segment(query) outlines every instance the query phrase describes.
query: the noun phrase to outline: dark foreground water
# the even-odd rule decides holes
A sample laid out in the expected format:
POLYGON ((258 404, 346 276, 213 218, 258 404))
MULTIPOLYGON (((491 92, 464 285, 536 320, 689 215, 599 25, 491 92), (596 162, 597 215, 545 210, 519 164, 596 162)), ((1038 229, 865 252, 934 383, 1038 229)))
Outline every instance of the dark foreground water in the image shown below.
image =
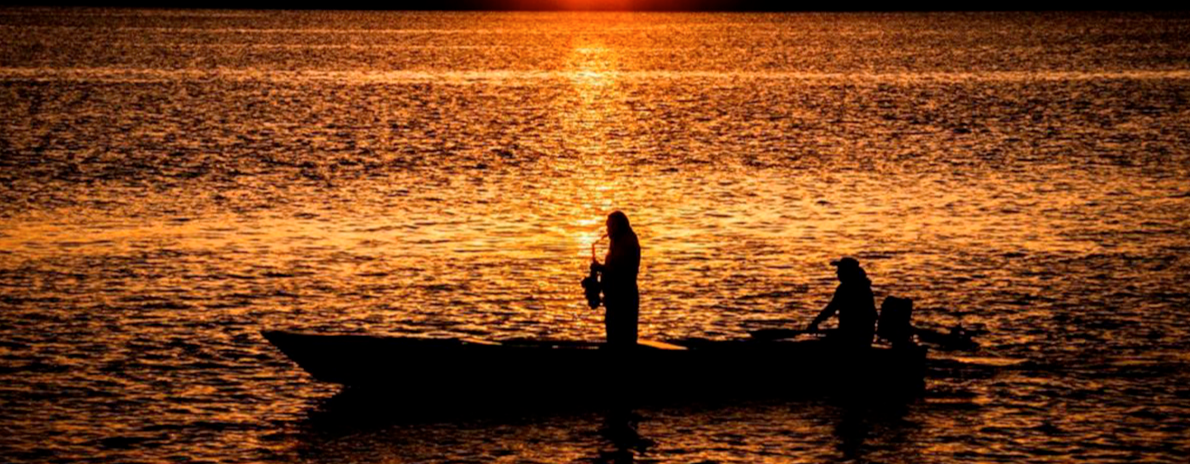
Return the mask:
MULTIPOLYGON (((938 354, 923 398, 897 408, 859 409, 826 398, 641 408, 642 461, 1159 461, 1190 461, 1190 16, 1129 14, 719 14, 357 13, 0 9, 0 461, 597 461, 617 458, 598 411, 353 420, 361 409, 302 372, 259 337, 264 328, 432 336, 602 338, 601 314, 587 310, 577 285, 604 215, 613 208, 628 211, 644 244, 642 334, 653 339, 743 337, 749 329, 806 323, 831 295, 833 256, 856 255, 872 275, 877 296, 911 296, 919 325, 983 324, 991 331, 978 354, 938 354)), ((502 381, 477 378, 471 390, 502 381)))

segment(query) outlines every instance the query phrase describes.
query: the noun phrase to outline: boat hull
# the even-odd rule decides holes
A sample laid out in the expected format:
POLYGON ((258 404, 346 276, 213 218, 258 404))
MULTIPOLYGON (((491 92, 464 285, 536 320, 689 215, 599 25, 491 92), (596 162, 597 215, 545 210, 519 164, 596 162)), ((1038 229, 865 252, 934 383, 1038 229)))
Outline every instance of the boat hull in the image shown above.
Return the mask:
POLYGON ((781 396, 796 393, 861 391, 902 393, 918 391, 923 383, 924 349, 873 348, 859 352, 842 351, 828 340, 788 341, 683 341, 679 344, 649 343, 616 350, 601 344, 570 341, 536 341, 516 340, 499 342, 350 335, 325 335, 266 330, 264 337, 316 379, 360 389, 377 390, 414 400, 438 398, 548 402, 579 397, 615 398, 628 393, 636 399, 678 399, 732 396, 781 396))

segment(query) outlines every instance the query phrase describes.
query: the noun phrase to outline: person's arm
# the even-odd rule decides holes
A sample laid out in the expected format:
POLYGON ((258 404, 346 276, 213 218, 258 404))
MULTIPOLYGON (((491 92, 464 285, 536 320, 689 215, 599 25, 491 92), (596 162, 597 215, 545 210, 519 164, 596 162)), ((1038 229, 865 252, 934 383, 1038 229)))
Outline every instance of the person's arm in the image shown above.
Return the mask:
POLYGON ((608 251, 601 265, 597 260, 593 262, 592 269, 605 273, 613 272, 619 268, 619 264, 622 260, 621 255, 624 253, 619 248, 613 245, 608 251))
POLYGON ((602 264, 598 264, 597 260, 592 264, 592 268, 607 274, 612 274, 623 278, 629 276, 635 277, 639 269, 640 252, 639 247, 635 247, 621 243, 616 243, 611 246, 602 264))
POLYGON ((827 305, 812 321, 807 327, 807 331, 814 332, 818 331, 818 325, 822 322, 829 318, 837 311, 838 307, 837 301, 838 291, 827 305))

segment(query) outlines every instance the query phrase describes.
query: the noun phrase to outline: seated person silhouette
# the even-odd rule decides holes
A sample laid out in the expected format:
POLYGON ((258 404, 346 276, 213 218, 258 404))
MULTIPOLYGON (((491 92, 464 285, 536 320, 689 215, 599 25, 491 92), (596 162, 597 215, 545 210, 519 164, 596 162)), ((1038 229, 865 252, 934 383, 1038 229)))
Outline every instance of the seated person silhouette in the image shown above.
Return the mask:
POLYGON ((837 312, 839 320, 838 332, 832 339, 846 349, 865 349, 870 347, 873 341, 877 316, 870 280, 855 258, 845 257, 830 263, 837 268, 837 275, 840 282, 830 302, 814 319, 807 327, 807 331, 817 331, 819 324, 829 318, 837 312))

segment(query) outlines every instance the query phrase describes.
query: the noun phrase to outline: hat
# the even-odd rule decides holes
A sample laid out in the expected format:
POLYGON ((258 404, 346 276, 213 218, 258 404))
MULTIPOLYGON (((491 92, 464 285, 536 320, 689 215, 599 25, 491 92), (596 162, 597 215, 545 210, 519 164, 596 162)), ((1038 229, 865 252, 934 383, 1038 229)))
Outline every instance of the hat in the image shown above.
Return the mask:
POLYGON ((834 260, 830 261, 830 264, 839 268, 859 268, 859 261, 851 257, 843 257, 838 260, 834 260))

